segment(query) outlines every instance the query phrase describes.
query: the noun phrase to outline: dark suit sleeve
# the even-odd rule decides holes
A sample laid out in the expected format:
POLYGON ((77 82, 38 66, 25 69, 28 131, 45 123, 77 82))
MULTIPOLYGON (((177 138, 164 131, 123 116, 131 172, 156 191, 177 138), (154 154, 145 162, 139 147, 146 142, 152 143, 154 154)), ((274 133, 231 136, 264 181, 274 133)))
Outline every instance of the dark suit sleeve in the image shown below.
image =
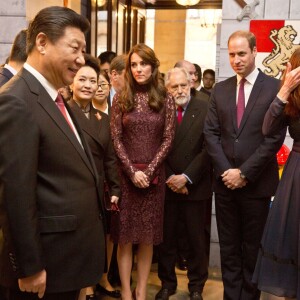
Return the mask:
MULTIPOLYGON (((189 133, 192 133, 191 138, 198 141, 199 149, 198 153, 196 154, 188 165, 185 169, 183 173, 188 176, 191 180, 193 184, 196 184, 205 176, 211 171, 211 159, 205 147, 203 131, 203 127, 205 118, 207 114, 208 106, 208 100, 200 100, 198 104, 200 109, 200 113, 199 117, 201 121, 200 126, 192 131, 191 132, 191 128, 187 134, 189 137, 189 133)), ((188 147, 186 149, 188 152, 188 147)))
MULTIPOLYGON (((286 131, 287 127, 282 123, 282 118, 279 118, 277 124, 273 124, 273 129, 270 128, 269 132, 265 135, 261 144, 256 150, 240 167, 241 172, 247 177, 247 179, 253 182, 257 179, 264 170, 265 166, 267 165, 270 160, 270 158, 274 157, 279 150, 283 143, 286 135, 286 131)), ((267 116, 269 115, 269 111, 267 111, 267 116)), ((267 123, 268 118, 269 117, 265 118, 267 123)))
POLYGON ((224 172, 232 167, 223 150, 221 143, 221 126, 217 110, 215 94, 215 90, 213 90, 210 98, 209 107, 204 127, 204 132, 206 143, 206 148, 212 159, 215 172, 217 178, 221 176, 224 172))
POLYGON ((18 271, 18 278, 30 276, 40 271, 45 268, 42 256, 42 250, 40 244, 37 217, 37 207, 36 190, 39 141, 38 128, 32 118, 28 107, 24 101, 8 95, 2 94, 0 97, 0 159, 1 163, 0 174, 0 200, 5 212, 1 217, 5 219, 3 223, 3 229, 5 236, 11 238, 12 249, 10 249, 10 257, 11 261, 18 271))
POLYGON ((104 166, 105 178, 108 184, 110 190, 110 194, 116 196, 120 197, 121 193, 120 188, 119 174, 118 173, 116 157, 113 146, 110 133, 109 120, 108 118, 103 118, 103 122, 105 122, 105 126, 103 126, 109 133, 108 143, 107 144, 105 149, 103 165, 104 163, 104 166))
POLYGON ((278 152, 284 141, 286 133, 286 128, 285 128, 275 134, 265 136, 263 141, 254 153, 239 167, 242 173, 246 176, 249 181, 254 182, 260 175, 265 169, 265 166, 269 163, 270 159, 278 152))
POLYGON ((208 154, 206 149, 205 148, 203 149, 199 149, 199 154, 195 156, 191 163, 188 166, 183 173, 188 176, 191 180, 193 184, 197 184, 203 177, 203 176, 207 176, 208 172, 210 172, 210 157, 208 154))

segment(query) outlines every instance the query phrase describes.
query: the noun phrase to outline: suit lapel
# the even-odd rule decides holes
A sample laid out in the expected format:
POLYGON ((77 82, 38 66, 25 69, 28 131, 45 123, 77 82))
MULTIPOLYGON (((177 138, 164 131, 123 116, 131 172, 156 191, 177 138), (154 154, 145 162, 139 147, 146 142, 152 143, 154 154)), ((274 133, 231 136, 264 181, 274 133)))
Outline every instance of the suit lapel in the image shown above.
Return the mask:
POLYGON ((99 133, 101 129, 102 124, 101 120, 99 121, 96 116, 97 110, 92 107, 91 108, 90 115, 90 119, 87 119, 86 117, 74 100, 73 99, 68 102, 69 105, 75 113, 79 123, 79 125, 83 131, 93 139, 96 143, 100 144, 101 147, 103 147, 99 137, 100 135, 99 133))
MULTIPOLYGON (((226 98, 227 96, 229 100, 229 106, 228 106, 230 110, 232 118, 233 126, 236 132, 238 131, 237 122, 237 110, 236 99, 237 83, 237 79, 235 75, 233 78, 232 76, 232 84, 228 85, 229 89, 227 92, 226 98)), ((226 103, 223 104, 227 105, 226 103)))
POLYGON ((193 124, 197 116, 201 113, 200 109, 197 104, 197 100, 192 97, 186 110, 180 126, 177 123, 176 129, 176 133, 174 143, 174 148, 180 143, 185 136, 188 131, 193 124))
POLYGON ((259 74, 255 82, 248 100, 241 122, 239 129, 240 132, 243 128, 254 106, 258 98, 263 86, 263 80, 264 82, 263 75, 262 77, 260 71, 259 74))
MULTIPOLYGON (((23 68, 19 75, 24 78, 28 84, 29 88, 30 88, 31 92, 37 95, 37 102, 46 112, 57 125, 77 151, 80 155, 87 166, 94 175, 94 173, 91 164, 88 158, 86 153, 80 144, 77 138, 72 130, 66 121, 56 105, 44 88, 40 83, 30 72, 23 68)), ((81 130, 67 104, 66 107, 70 115, 80 137, 83 142, 84 142, 84 138, 83 138, 81 130)), ((86 147, 85 143, 83 143, 83 146, 86 147)))
POLYGON ((91 132, 91 136, 95 139, 97 143, 101 145, 102 148, 104 148, 102 143, 100 139, 101 133, 103 129, 103 123, 101 115, 101 113, 93 107, 91 107, 90 122, 91 132), (99 118, 100 116, 100 120, 99 118))

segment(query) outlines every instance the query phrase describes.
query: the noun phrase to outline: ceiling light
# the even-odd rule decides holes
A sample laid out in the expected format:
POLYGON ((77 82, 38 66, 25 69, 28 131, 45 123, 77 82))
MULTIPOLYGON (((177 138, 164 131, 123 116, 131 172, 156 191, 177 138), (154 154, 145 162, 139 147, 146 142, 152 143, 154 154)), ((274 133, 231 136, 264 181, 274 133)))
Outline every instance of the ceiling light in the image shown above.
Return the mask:
POLYGON ((192 6, 197 4, 201 1, 199 0, 176 0, 176 1, 179 5, 186 6, 192 6))

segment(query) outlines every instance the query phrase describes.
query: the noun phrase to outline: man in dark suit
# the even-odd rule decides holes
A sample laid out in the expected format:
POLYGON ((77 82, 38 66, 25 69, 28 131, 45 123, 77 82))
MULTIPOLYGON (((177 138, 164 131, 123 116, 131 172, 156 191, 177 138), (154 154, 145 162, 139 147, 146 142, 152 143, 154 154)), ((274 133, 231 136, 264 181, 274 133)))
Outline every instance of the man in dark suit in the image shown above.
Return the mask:
POLYGON ((206 139, 208 153, 212 157, 214 169, 214 182, 213 186, 215 194, 217 223, 220 243, 222 275, 224 287, 224 299, 238 300, 259 299, 260 293, 251 281, 263 230, 268 213, 271 197, 275 192, 278 182, 278 168, 276 158, 276 154, 284 140, 285 132, 270 136, 262 136, 262 125, 265 113, 278 92, 279 81, 264 74, 255 67, 255 59, 257 52, 255 35, 247 31, 237 31, 230 36, 228 42, 228 48, 230 64, 236 75, 222 82, 216 84, 212 92, 204 131, 206 139))
POLYGON ((64 104, 57 91, 60 87, 71 84, 78 69, 84 64, 85 40, 84 34, 89 28, 89 22, 71 9, 53 6, 41 10, 28 27, 28 42, 27 46, 28 58, 22 70, 0 90, 0 158, 1 162, 0 179, 0 217, 4 238, 4 242, 0 258, 0 283, 7 288, 8 299, 37 299, 42 297, 46 300, 77 300, 80 289, 97 283, 102 274, 104 265, 104 235, 98 176, 90 150, 72 112, 64 104))
POLYGON ((126 61, 126 55, 122 54, 124 55, 119 55, 114 58, 111 62, 109 70, 110 74, 110 80, 111 86, 110 93, 108 99, 109 108, 111 108, 113 100, 113 98, 116 93, 120 93, 124 87, 124 80, 126 61))
MULTIPOLYGON (((186 231, 185 225, 183 219, 180 215, 177 228, 178 232, 178 238, 177 243, 178 247, 177 267, 181 270, 187 270, 187 261, 188 243, 187 238, 185 233, 186 231)), ((177 61, 174 67, 180 67, 185 69, 189 73, 190 77, 190 95, 196 98, 208 101, 210 96, 200 91, 196 90, 196 82, 199 75, 197 70, 195 64, 192 63, 186 60, 177 61)), ((207 220, 206 219, 207 227, 207 238, 210 242, 210 234, 211 212, 211 200, 208 201, 207 220), (210 204, 210 209, 208 208, 210 204)), ((211 246, 207 242, 207 251, 209 254, 209 247, 211 246)), ((201 78, 201 73, 200 75, 201 78)), ((200 71, 201 72, 201 68, 200 71)))
POLYGON ((3 85, 13 77, 22 67, 27 58, 26 49, 26 42, 27 30, 25 29, 20 31, 17 35, 14 40, 8 60, 8 61, 4 66, 0 68, 0 87, 3 85))
POLYGON ((157 294, 155 299, 160 300, 165 300, 176 291, 177 283, 175 271, 175 265, 177 253, 177 225, 180 215, 183 220, 186 230, 188 245, 188 253, 187 260, 188 264, 187 273, 189 280, 188 286, 191 300, 203 299, 201 295, 208 276, 208 258, 206 248, 206 236, 205 225, 206 205, 212 194, 211 185, 211 165, 210 160, 204 145, 203 127, 208 105, 208 101, 199 99, 190 95, 191 80, 187 71, 183 68, 173 68, 166 75, 166 87, 172 94, 175 100, 178 112, 178 124, 172 149, 166 160, 166 166, 167 188, 165 201, 164 218, 164 241, 159 247, 158 275, 162 283, 162 288, 157 294))

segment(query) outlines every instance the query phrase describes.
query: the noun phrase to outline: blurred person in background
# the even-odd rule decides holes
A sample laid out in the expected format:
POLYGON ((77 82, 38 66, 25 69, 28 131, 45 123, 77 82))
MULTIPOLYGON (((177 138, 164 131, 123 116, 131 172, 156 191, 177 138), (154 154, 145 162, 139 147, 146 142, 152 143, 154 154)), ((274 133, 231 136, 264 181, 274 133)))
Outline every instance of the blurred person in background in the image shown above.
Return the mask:
POLYGON ((109 77, 108 77, 107 73, 104 72, 99 75, 98 84, 98 88, 96 92, 92 101, 93 106, 98 110, 103 112, 109 115, 110 111, 110 106, 108 105, 110 89, 109 77))
POLYGON ((0 87, 6 83, 9 80, 21 69, 27 58, 26 47, 27 29, 22 29, 17 35, 14 40, 9 57, 7 61, 4 65, 4 66, 0 68, 0 87))
POLYGON ((125 64, 126 66, 126 55, 118 55, 118 56, 114 58, 111 62, 110 67, 110 79, 111 87, 110 91, 109 98, 110 101, 108 103, 110 107, 112 106, 113 98, 116 93, 121 93, 124 86, 125 64))
POLYGON ((111 62, 117 55, 115 52, 111 51, 105 51, 99 54, 98 58, 100 61, 100 69, 101 73, 105 73, 109 75, 109 71, 111 62))
POLYGON ((211 92, 212 89, 215 83, 215 71, 211 69, 206 69, 203 73, 203 77, 202 79, 203 83, 203 87, 199 90, 205 93, 210 96, 211 92))
POLYGON ((194 88, 198 91, 201 89, 201 85, 202 73, 201 67, 197 64, 194 63, 194 64, 196 71, 196 77, 195 84, 194 88))

